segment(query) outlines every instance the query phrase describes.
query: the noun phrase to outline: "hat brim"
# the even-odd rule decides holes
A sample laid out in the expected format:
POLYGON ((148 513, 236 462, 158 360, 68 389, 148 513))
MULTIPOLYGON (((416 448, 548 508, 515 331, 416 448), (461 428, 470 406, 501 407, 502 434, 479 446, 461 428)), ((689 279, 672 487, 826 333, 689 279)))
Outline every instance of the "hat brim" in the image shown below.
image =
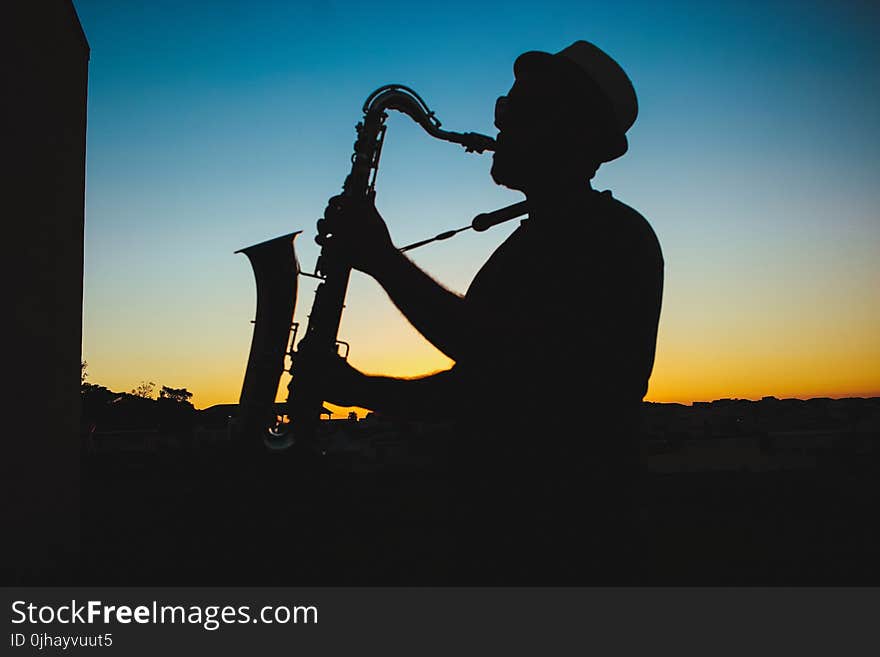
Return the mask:
MULTIPOLYGON (((552 74, 556 75, 563 74, 574 80, 589 77, 577 65, 566 58, 543 51, 529 51, 518 56, 514 63, 514 75, 517 80, 531 75, 552 74)), ((628 151, 628 141, 626 135, 618 129, 612 128, 608 134, 600 154, 601 162, 608 162, 621 156, 628 151)))

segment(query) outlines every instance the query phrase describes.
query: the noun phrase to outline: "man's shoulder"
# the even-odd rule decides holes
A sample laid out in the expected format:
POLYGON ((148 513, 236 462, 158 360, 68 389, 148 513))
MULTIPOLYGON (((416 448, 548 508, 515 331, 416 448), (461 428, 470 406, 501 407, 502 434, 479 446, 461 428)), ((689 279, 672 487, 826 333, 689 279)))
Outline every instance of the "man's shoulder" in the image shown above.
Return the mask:
POLYGON ((631 245, 639 244, 647 250, 656 252, 657 256, 662 259, 662 253, 659 241, 653 228, 643 214, 627 204, 614 197, 608 189, 597 193, 599 204, 599 209, 597 214, 601 217, 603 225, 615 233, 631 245))

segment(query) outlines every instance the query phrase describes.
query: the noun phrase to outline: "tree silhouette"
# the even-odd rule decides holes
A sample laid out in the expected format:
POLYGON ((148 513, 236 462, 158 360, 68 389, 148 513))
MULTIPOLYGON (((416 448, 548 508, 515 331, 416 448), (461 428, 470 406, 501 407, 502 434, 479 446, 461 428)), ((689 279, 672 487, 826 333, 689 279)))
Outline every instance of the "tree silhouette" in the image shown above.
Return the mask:
POLYGON ((162 385, 157 402, 157 407, 160 432, 172 434, 185 441, 190 441, 191 437, 195 413, 195 409, 189 399, 194 395, 185 388, 177 389, 162 385))
POLYGON ((185 388, 176 389, 166 386, 162 386, 159 395, 159 399, 166 399, 178 403, 191 405, 189 400, 194 395, 185 388))
POLYGON ((85 394, 89 392, 93 389, 99 387, 101 387, 87 382, 88 374, 87 369, 88 365, 87 361, 83 360, 81 362, 81 394, 85 394))
POLYGON ((142 381, 138 386, 131 390, 131 394, 137 397, 152 399, 152 397, 155 386, 154 382, 150 381, 142 381))

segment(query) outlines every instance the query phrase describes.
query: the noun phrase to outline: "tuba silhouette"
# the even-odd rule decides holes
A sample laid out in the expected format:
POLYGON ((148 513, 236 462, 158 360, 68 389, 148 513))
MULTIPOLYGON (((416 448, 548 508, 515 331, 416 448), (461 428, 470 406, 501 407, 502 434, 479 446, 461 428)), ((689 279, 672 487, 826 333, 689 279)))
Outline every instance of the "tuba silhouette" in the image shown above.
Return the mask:
MULTIPOLYGON (((323 359, 339 352, 337 336, 351 269, 328 244, 322 247, 312 275, 300 271, 293 247, 296 232, 239 250, 250 259, 257 285, 257 311, 251 347, 234 428, 236 435, 250 442, 258 435, 269 449, 284 449, 296 444, 309 448, 314 445, 324 401, 319 372, 314 371, 314 363, 327 362, 323 359), (293 350, 299 327, 293 322, 298 274, 320 278, 303 338, 293 350), (286 404, 280 408, 274 401, 287 356, 291 358, 289 392, 286 404)), ((443 130, 440 122, 415 91, 402 85, 385 85, 371 93, 363 105, 364 118, 356 126, 357 135, 350 172, 344 181, 342 195, 374 200, 376 176, 386 129, 387 110, 396 110, 410 117, 432 137, 462 145, 467 152, 481 153, 496 148, 492 137, 472 132, 460 133, 443 130)), ((470 225, 402 248, 407 250, 470 228, 480 231, 526 213, 524 201, 492 212, 481 214, 470 225)))

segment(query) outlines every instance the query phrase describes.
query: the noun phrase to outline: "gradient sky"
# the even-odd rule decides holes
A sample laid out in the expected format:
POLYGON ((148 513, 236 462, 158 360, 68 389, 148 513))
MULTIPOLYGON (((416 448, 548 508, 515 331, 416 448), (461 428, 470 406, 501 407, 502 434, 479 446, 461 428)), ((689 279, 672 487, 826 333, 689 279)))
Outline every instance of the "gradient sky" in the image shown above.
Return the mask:
MULTIPOLYGON (((143 380, 191 390, 197 408, 238 400, 251 334, 256 292, 250 265, 236 249, 302 228, 297 253, 305 270, 315 266, 314 223, 347 174, 360 108, 373 88, 396 81, 418 90, 448 130, 492 133, 493 100, 511 86, 514 57, 527 50, 557 51, 578 38, 593 41, 621 62, 635 84, 641 107, 626 156, 601 168, 593 182, 646 215, 658 235, 666 258, 666 283, 655 367, 647 400, 685 402, 723 397, 880 395, 880 48, 875 34, 880 14, 869 2, 465 2, 226 2, 73 0, 90 44, 83 349, 91 382, 127 391, 143 380)), ((377 183, 377 204, 399 246, 469 222, 474 214, 521 200, 521 194, 495 186, 488 175, 491 159, 431 138, 407 118, 392 112, 377 183)), ((375 282, 355 272, 339 337, 352 344, 351 362, 368 372, 418 376, 451 363, 409 327, 375 282)), ((511 224, 422 248, 412 258, 447 286, 462 293, 483 261, 515 227, 511 224)), ((310 306, 315 282, 304 279, 295 318, 303 320, 310 306)))

